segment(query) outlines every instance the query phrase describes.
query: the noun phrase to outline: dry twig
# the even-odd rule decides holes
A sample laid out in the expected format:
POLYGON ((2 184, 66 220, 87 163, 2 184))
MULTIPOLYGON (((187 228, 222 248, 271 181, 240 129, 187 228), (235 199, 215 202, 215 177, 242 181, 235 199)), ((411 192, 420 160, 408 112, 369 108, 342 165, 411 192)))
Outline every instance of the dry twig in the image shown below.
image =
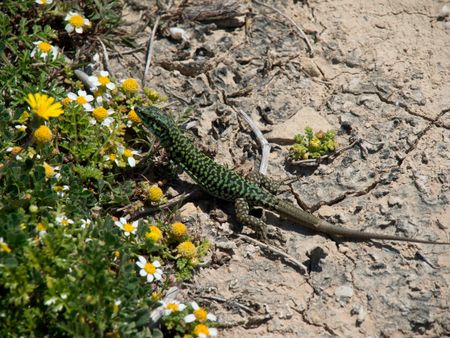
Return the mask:
POLYGON ((104 59, 104 66, 105 70, 109 72, 111 74, 109 75, 113 75, 111 71, 111 67, 110 66, 108 53, 105 45, 101 39, 99 38, 96 39, 100 42, 100 43, 102 47, 103 51, 104 59))
POLYGON ((246 113, 241 110, 236 110, 235 108, 235 112, 236 111, 241 114, 241 115, 251 128, 261 146, 262 151, 262 155, 261 160, 259 171, 260 173, 265 175, 267 172, 268 164, 268 160, 271 148, 269 143, 265 138, 262 133, 251 118, 246 113))
POLYGON ((145 81, 152 59, 153 51, 155 34, 160 20, 160 16, 158 15, 155 21, 150 39, 148 40, 146 56, 146 60, 145 67, 143 75, 141 82, 142 83, 142 87, 145 87, 145 81))

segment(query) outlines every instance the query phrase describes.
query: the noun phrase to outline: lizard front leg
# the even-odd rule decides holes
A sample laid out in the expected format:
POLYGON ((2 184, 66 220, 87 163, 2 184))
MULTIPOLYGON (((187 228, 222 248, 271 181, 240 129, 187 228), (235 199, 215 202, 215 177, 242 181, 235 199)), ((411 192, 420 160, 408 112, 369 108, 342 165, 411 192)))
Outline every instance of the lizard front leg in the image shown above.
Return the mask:
POLYGON ((235 208, 237 220, 243 224, 243 225, 248 226, 255 230, 258 238, 265 241, 267 240, 267 225, 260 219, 254 216, 250 215, 250 208, 248 202, 242 198, 238 198, 235 202, 235 208))

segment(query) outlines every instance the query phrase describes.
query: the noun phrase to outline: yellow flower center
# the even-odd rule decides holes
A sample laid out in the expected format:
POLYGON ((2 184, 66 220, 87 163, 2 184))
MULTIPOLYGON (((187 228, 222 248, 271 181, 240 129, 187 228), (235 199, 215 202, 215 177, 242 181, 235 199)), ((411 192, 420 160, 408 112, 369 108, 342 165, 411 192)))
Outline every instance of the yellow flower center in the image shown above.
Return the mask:
POLYGON ((37 46, 42 53, 47 53, 51 50, 52 46, 49 43, 45 42, 40 42, 37 46))
POLYGON ((110 79, 106 76, 98 76, 98 81, 99 81, 101 85, 106 86, 110 81, 110 79))
POLYGON ((195 309, 193 313, 197 320, 201 322, 206 321, 207 317, 207 313, 205 309, 204 308, 200 308, 196 310, 195 309))
POLYGON ((133 154, 131 149, 125 149, 123 153, 124 157, 125 157, 127 158, 132 156, 133 154))
POLYGON ((125 223, 123 226, 123 230, 127 232, 132 232, 134 230, 134 226, 130 223, 125 223))
POLYGON ((67 219, 65 218, 61 220, 61 224, 64 225, 68 225, 69 223, 67 219))
POLYGON ((114 250, 114 256, 118 258, 120 257, 120 251, 116 250, 115 252, 114 250))
POLYGON ((109 157, 110 162, 111 161, 115 161, 116 159, 116 155, 114 154, 110 154, 109 157))
POLYGON ((73 15, 69 20, 69 23, 73 26, 77 28, 79 28, 83 26, 84 24, 84 19, 81 15, 75 14, 77 15, 73 15))
POLYGON ((143 268, 147 273, 153 275, 156 271, 156 267, 151 263, 146 263, 143 268))
POLYGON ((187 234, 187 228, 183 223, 177 222, 175 223, 173 223, 170 228, 170 232, 173 236, 177 237, 181 237, 187 234))
POLYGON ((179 304, 174 303, 171 303, 167 304, 165 308, 170 311, 175 312, 179 311, 179 304))
POLYGON ((78 96, 76 100, 80 105, 83 105, 87 103, 88 102, 86 98, 83 96, 78 96))
POLYGON ((53 136, 51 131, 47 126, 43 125, 42 125, 34 132, 34 136, 37 142, 43 144, 48 143, 52 140, 53 136))
POLYGON ((180 255, 187 258, 194 258, 197 254, 197 249, 193 243, 189 241, 186 241, 181 243, 177 246, 177 250, 180 255))
POLYGON ((98 107, 94 109, 92 113, 95 119, 100 122, 104 120, 108 115, 108 111, 104 108, 102 107, 98 107))
POLYGON ((199 336, 201 334, 208 336, 209 332, 208 327, 206 325, 202 324, 197 324, 199 325, 196 325, 193 331, 194 335, 199 336))
POLYGON ((138 91, 139 90, 139 86, 137 80, 133 78, 129 78, 125 80, 124 81, 122 84, 122 88, 126 91, 131 92, 133 93, 138 91))
POLYGON ((128 114, 128 119, 136 123, 141 123, 142 121, 135 111, 133 110, 131 110, 128 114))

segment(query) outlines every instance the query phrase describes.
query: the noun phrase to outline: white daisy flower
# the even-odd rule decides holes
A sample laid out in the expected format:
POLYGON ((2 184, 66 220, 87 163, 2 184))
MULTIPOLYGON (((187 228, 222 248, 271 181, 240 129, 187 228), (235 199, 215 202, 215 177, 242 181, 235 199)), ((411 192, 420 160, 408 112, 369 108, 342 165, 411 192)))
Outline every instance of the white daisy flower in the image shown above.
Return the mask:
POLYGON ((69 219, 64 215, 60 215, 56 217, 56 221, 60 224, 66 226, 70 224, 72 224, 75 222, 71 219, 69 219))
POLYGON ((196 320, 201 323, 206 321, 208 320, 212 321, 216 321, 217 319, 215 315, 210 313, 207 313, 206 309, 199 307, 199 305, 195 302, 191 302, 191 304, 190 304, 193 309, 193 313, 188 315, 184 317, 184 322, 188 323, 196 321, 196 320))
POLYGON ((136 155, 140 155, 138 151, 127 148, 124 148, 121 144, 119 147, 118 145, 118 150, 119 154, 123 156, 127 161, 130 167, 135 167, 136 163, 136 161, 134 157, 132 156, 136 155))
POLYGON ((145 277, 147 278, 147 282, 151 283, 154 279, 157 280, 161 280, 162 276, 162 270, 158 268, 162 267, 161 266, 160 263, 156 260, 151 263, 147 262, 147 260, 142 256, 138 256, 139 261, 135 263, 141 268, 140 272, 140 276, 145 277))
POLYGON ((138 227, 138 221, 135 221, 131 223, 127 221, 127 219, 122 217, 120 220, 115 222, 115 225, 122 229, 127 237, 131 234, 136 234, 138 227))
POLYGON ((27 127, 26 125, 16 125, 15 128, 20 131, 22 132, 26 131, 27 127))
POLYGON ((92 95, 88 95, 86 91, 80 90, 79 90, 77 94, 70 92, 68 94, 68 98, 72 100, 73 101, 75 101, 82 106, 87 111, 92 111, 93 107, 91 106, 90 102, 94 100, 94 98, 92 95))
POLYGON ((164 315, 166 316, 174 312, 183 311, 186 307, 185 305, 175 300, 174 301, 168 302, 161 302, 164 310, 164 315))
POLYGON ((49 5, 53 3, 53 0, 35 0, 35 4, 36 3, 40 5, 49 5))
POLYGON ((194 327, 193 334, 196 336, 200 338, 216 337, 218 334, 218 332, 216 328, 210 328, 207 326, 203 324, 198 324, 194 327))
POLYGON ((119 162, 117 158, 117 155, 113 153, 111 153, 107 155, 104 155, 103 159, 106 161, 110 161, 116 163, 114 164, 119 165, 119 162))
POLYGON ((65 28, 68 33, 72 33, 74 31, 79 34, 83 33, 83 28, 85 27, 87 28, 91 26, 91 24, 89 20, 81 15, 75 12, 70 12, 65 16, 65 21, 67 21, 65 28))
POLYGON ((100 71, 100 75, 94 76, 89 77, 90 82, 94 85, 93 91, 94 91, 99 87, 105 87, 110 90, 112 90, 116 88, 115 84, 110 80, 109 73, 108 71, 100 71))
POLYGON ((54 61, 57 57, 58 53, 58 47, 53 46, 49 43, 48 42, 39 40, 39 41, 34 42, 32 43, 36 46, 31 52, 30 56, 34 58, 36 54, 37 55, 46 61, 47 57, 51 54, 54 61))

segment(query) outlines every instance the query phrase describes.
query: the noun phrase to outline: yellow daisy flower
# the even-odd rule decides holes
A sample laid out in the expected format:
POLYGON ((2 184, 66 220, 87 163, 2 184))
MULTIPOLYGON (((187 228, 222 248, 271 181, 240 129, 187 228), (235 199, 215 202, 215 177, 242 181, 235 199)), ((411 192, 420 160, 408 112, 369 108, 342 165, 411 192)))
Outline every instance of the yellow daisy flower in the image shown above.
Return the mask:
POLYGON ((62 106, 59 102, 55 103, 55 98, 47 96, 47 95, 39 93, 33 94, 29 93, 25 99, 25 100, 29 105, 32 111, 40 117, 47 120, 51 117, 57 117, 64 113, 62 106))

